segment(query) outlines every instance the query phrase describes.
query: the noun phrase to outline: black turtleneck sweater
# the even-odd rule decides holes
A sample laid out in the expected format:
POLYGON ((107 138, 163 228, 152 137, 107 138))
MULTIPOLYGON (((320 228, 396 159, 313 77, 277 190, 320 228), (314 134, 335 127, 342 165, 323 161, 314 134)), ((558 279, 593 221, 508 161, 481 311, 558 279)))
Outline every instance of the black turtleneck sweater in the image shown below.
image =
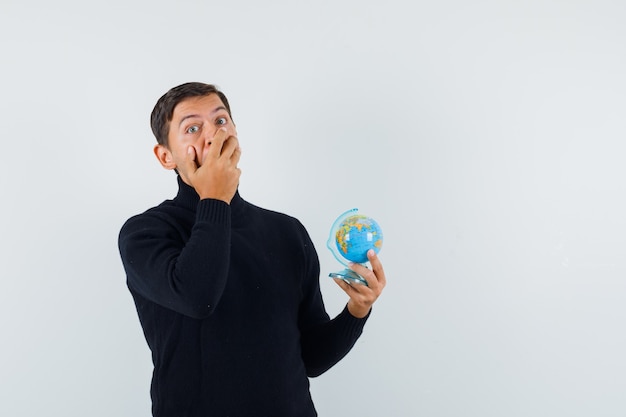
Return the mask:
POLYGON ((122 228, 119 237, 119 247, 129 289, 134 299, 146 340, 151 350, 154 369, 151 390, 153 415, 158 417, 213 416, 316 416, 310 395, 308 378, 322 374, 348 353, 360 335, 366 320, 355 318, 345 309, 332 321, 326 313, 319 287, 319 261, 313 245, 303 225, 294 218, 254 206, 236 194, 230 205, 218 200, 200 199, 193 188, 185 184, 179 177, 179 191, 176 197, 129 219, 122 228))

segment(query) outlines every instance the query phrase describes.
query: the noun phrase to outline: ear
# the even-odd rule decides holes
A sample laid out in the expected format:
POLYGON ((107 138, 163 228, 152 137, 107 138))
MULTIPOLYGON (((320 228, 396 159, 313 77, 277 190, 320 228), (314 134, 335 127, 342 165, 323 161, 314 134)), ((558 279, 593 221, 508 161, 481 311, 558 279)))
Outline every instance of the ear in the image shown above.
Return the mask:
POLYGON ((157 144, 154 148, 154 153, 157 158, 161 164, 165 169, 171 170, 176 168, 176 164, 173 160, 172 154, 170 150, 165 146, 161 144, 157 144))

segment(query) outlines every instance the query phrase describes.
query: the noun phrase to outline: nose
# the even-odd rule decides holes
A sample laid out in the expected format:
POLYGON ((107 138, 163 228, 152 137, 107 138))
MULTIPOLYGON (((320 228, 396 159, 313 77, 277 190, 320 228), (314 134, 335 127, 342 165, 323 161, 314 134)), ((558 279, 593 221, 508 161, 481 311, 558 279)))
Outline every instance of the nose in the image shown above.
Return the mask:
POLYGON ((212 131, 208 129, 204 131, 205 132, 203 140, 205 146, 209 146, 211 143, 215 134, 218 131, 212 131))

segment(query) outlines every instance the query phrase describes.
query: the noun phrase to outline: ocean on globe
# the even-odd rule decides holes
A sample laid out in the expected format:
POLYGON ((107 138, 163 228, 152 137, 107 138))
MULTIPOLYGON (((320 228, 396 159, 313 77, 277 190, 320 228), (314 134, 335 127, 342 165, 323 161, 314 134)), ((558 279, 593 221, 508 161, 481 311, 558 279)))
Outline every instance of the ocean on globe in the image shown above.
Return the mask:
POLYGON ((364 263, 368 261, 367 254, 368 250, 373 249, 377 254, 380 250, 383 242, 383 237, 382 230, 375 220, 366 216, 357 214, 346 217, 338 226, 335 232, 335 240, 336 246, 340 254, 346 259, 352 262, 359 263, 364 263))

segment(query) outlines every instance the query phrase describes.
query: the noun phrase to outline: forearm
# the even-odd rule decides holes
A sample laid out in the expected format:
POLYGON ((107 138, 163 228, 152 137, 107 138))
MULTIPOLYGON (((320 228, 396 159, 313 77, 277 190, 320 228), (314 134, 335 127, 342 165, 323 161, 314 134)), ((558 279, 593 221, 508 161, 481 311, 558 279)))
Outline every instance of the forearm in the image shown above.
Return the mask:
POLYGON ((352 348, 362 333, 365 324, 369 316, 369 312, 365 317, 361 318, 354 317, 348 310, 347 305, 342 312, 335 318, 325 323, 317 325, 311 328, 304 330, 302 334, 302 353, 308 375, 313 377, 318 376, 325 372, 342 359, 352 348))

